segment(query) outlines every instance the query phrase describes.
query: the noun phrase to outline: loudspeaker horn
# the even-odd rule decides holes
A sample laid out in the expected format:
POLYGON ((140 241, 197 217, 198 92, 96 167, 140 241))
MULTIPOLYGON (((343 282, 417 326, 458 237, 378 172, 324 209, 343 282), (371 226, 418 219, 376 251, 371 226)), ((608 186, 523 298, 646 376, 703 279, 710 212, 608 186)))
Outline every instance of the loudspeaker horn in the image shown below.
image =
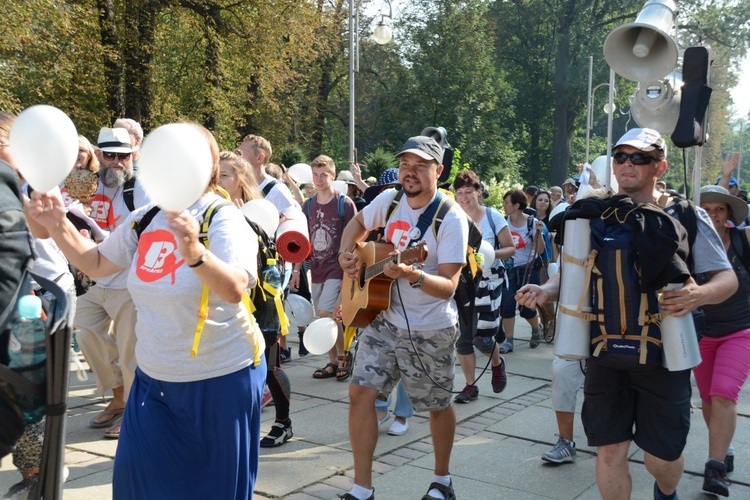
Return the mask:
POLYGON ((640 82, 634 94, 631 104, 631 113, 633 118, 640 127, 655 129, 662 134, 670 134, 674 131, 679 117, 682 88, 683 84, 681 73, 677 72, 668 75, 663 79, 646 82, 640 82))
POLYGON ((676 67, 678 52, 676 44, 670 35, 677 13, 677 8, 673 0, 648 0, 634 22, 617 27, 607 36, 604 45, 605 58, 610 67, 618 74, 631 81, 642 82, 660 79, 672 71, 676 67))

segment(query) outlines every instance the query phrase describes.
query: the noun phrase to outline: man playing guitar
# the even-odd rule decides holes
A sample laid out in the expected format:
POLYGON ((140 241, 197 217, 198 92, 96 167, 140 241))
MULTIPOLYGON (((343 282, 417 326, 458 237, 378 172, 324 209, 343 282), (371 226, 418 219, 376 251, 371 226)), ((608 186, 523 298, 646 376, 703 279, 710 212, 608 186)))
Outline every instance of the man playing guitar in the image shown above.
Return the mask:
POLYGON ((364 329, 358 342, 349 392, 350 400, 349 427, 355 468, 354 487, 341 498, 359 500, 375 498, 372 480, 372 461, 378 435, 375 400, 379 393, 389 394, 401 378, 414 406, 418 411, 429 411, 435 455, 435 475, 424 499, 455 499, 449 465, 456 423, 451 394, 454 379, 455 345, 458 333, 456 304, 453 298, 467 249, 468 225, 465 212, 454 206, 444 218, 436 236, 431 225, 424 232, 417 228, 419 218, 438 196, 437 180, 443 168, 441 147, 430 137, 418 136, 409 139, 397 156, 400 161, 399 180, 405 196, 386 221, 386 213, 397 191, 391 189, 384 191, 350 221, 342 237, 338 261, 345 273, 355 278, 361 267, 357 256, 351 252, 356 242, 363 241, 370 230, 383 227, 385 240, 393 244, 395 253, 423 240, 429 253, 424 264, 411 266, 395 261, 386 263, 382 273, 395 280, 391 290, 391 305, 364 329))

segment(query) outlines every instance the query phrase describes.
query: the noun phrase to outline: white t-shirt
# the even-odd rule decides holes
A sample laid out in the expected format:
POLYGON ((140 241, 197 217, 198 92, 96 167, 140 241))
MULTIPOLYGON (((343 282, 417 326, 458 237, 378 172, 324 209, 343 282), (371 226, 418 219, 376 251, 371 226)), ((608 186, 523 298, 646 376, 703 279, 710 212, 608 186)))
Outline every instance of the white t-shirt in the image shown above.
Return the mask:
MULTIPOLYGON (((101 254, 114 263, 127 269, 127 285, 138 311, 136 327, 137 338, 136 355, 139 367, 148 375, 161 381, 184 382, 200 380, 226 375, 248 366, 253 363, 254 347, 252 337, 247 334, 250 319, 242 303, 227 303, 211 292, 209 296, 209 311, 196 358, 191 358, 190 353, 198 318, 202 282, 179 254, 175 237, 167 226, 165 212, 159 211, 138 240, 135 232, 130 226, 133 220, 139 220, 150 207, 139 208, 98 247, 101 254)), ((257 239, 240 211, 235 206, 225 206, 217 211, 209 227, 208 237, 211 253, 226 263, 246 270, 252 278, 257 278, 257 239)), ((210 203, 218 198, 214 193, 205 196, 188 209, 200 222, 210 203)))
MULTIPOLYGON (((482 233, 482 239, 490 243, 494 249, 496 235, 499 234, 502 229, 508 225, 506 219, 495 209, 491 207, 486 207, 485 215, 481 220, 478 225, 482 233), (492 218, 495 231, 493 235, 492 227, 489 222, 488 216, 492 218)), ((496 258, 490 267, 492 268, 502 265, 502 260, 496 258)), ((498 247, 496 250, 502 247, 498 240, 498 247)))
POLYGON ((267 176, 263 182, 258 186, 261 193, 269 182, 275 182, 274 186, 264 198, 272 203, 273 203, 279 212, 279 214, 283 214, 290 210, 300 210, 301 208, 294 198, 289 189, 283 182, 273 178, 274 177, 267 176))
MULTIPOLYGON (((411 329, 415 331, 427 331, 451 327, 457 323, 457 308, 453 299, 445 300, 431 296, 418 289, 412 289, 407 279, 401 278, 392 286, 391 299, 391 307, 382 313, 384 319, 400 328, 406 329, 407 325, 403 307, 398 294, 398 285, 411 329)), ((449 263, 466 263, 465 257, 468 239, 468 224, 465 213, 456 204, 448 213, 442 222, 436 239, 431 225, 422 239, 426 242, 428 255, 422 269, 429 274, 438 274, 438 264, 449 263)), ((386 223, 385 219, 388 208, 396 193, 396 189, 387 189, 380 194, 367 206, 362 210, 365 227, 369 230, 384 227, 384 239, 394 244, 398 250, 404 250, 411 239, 409 231, 417 226, 419 217, 429 205, 415 210, 410 207, 405 195, 386 223)))
POLYGON ((713 226, 706 212, 701 207, 696 207, 699 216, 696 220, 697 224, 697 232, 695 240, 690 250, 692 257, 693 265, 692 274, 698 274, 732 268, 721 240, 713 226))
POLYGON ((516 250, 514 257, 513 256, 514 267, 522 267, 527 265, 531 265, 536 255, 534 244, 536 237, 536 224, 531 224, 531 233, 528 229, 528 219, 525 219, 522 227, 516 227, 509 221, 508 224, 516 250))
MULTIPOLYGON (((123 198, 123 186, 112 188, 107 187, 100 181, 98 188, 90 203, 91 209, 90 218, 94 220, 102 230, 113 231, 118 227, 128 218, 130 211, 123 198)), ((127 287, 127 273, 123 271, 109 276, 97 278, 96 282, 98 286, 115 289, 123 289, 127 287)), ((133 193, 134 206, 136 209, 150 204, 151 200, 143 188, 142 184, 136 180, 133 193)))

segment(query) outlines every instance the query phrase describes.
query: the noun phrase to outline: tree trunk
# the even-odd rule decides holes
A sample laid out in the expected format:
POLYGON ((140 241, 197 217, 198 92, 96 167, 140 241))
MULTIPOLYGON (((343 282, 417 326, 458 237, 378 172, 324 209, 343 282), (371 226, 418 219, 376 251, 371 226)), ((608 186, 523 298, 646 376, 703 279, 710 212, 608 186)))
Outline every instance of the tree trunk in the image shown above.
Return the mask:
POLYGON ((204 38, 206 43, 205 50, 205 66, 204 71, 206 87, 204 97, 203 124, 208 130, 215 130, 217 123, 216 97, 220 94, 221 78, 221 71, 218 35, 215 28, 212 24, 211 20, 206 19, 204 26, 204 38))
POLYGON ((570 157, 571 136, 569 122, 569 100, 568 67, 570 63, 570 42, 568 25, 564 25, 559 33, 555 61, 555 79, 554 83, 555 101, 555 106, 553 114, 553 134, 551 179, 553 185, 561 185, 567 177, 567 168, 570 157))
POLYGON ((122 115, 123 109, 122 83, 121 79, 122 73, 121 65, 117 55, 119 47, 116 33, 114 4, 113 0, 97 0, 97 9, 99 13, 99 23, 101 40, 104 51, 104 76, 106 88, 106 101, 111 123, 117 117, 122 115))
POLYGON ((131 4, 132 14, 124 18, 125 30, 128 35, 122 46, 124 65, 124 97, 125 105, 124 114, 140 123, 145 130, 151 130, 151 109, 153 97, 151 71, 155 33, 155 26, 156 16, 162 5, 159 1, 141 3, 140 7, 131 4))

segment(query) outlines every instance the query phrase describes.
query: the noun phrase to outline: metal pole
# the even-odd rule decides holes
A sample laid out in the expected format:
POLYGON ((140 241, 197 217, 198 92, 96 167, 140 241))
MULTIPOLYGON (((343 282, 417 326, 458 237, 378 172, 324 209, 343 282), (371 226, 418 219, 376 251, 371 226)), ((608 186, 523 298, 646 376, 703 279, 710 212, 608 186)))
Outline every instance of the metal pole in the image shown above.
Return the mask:
POLYGON ((701 172, 702 168, 702 146, 695 146, 695 163, 693 173, 693 195, 692 197, 695 204, 699 206, 700 198, 700 189, 702 181, 702 176, 701 172))
POLYGON ((589 65, 588 88, 587 113, 586 134, 586 141, 585 162, 588 166, 589 162, 590 142, 590 134, 592 126, 592 109, 593 105, 592 100, 592 85, 593 63, 593 56, 590 56, 589 65))
POLYGON ((359 5, 355 6, 355 0, 349 0, 349 98, 349 161, 353 163, 355 160, 354 156, 355 144, 355 74, 358 69, 358 24, 359 5))
POLYGON ((740 134, 739 149, 739 153, 737 171, 737 177, 738 185, 740 185, 740 176, 742 163, 743 149, 744 127, 744 118, 740 123, 740 134))
MULTIPOLYGON (((611 191, 612 159, 612 146, 613 124, 614 112, 609 112, 608 115, 607 144, 607 151, 605 183, 607 189, 611 191)), ((610 67, 609 92, 609 109, 612 111, 614 102, 615 82, 615 71, 610 67)))

